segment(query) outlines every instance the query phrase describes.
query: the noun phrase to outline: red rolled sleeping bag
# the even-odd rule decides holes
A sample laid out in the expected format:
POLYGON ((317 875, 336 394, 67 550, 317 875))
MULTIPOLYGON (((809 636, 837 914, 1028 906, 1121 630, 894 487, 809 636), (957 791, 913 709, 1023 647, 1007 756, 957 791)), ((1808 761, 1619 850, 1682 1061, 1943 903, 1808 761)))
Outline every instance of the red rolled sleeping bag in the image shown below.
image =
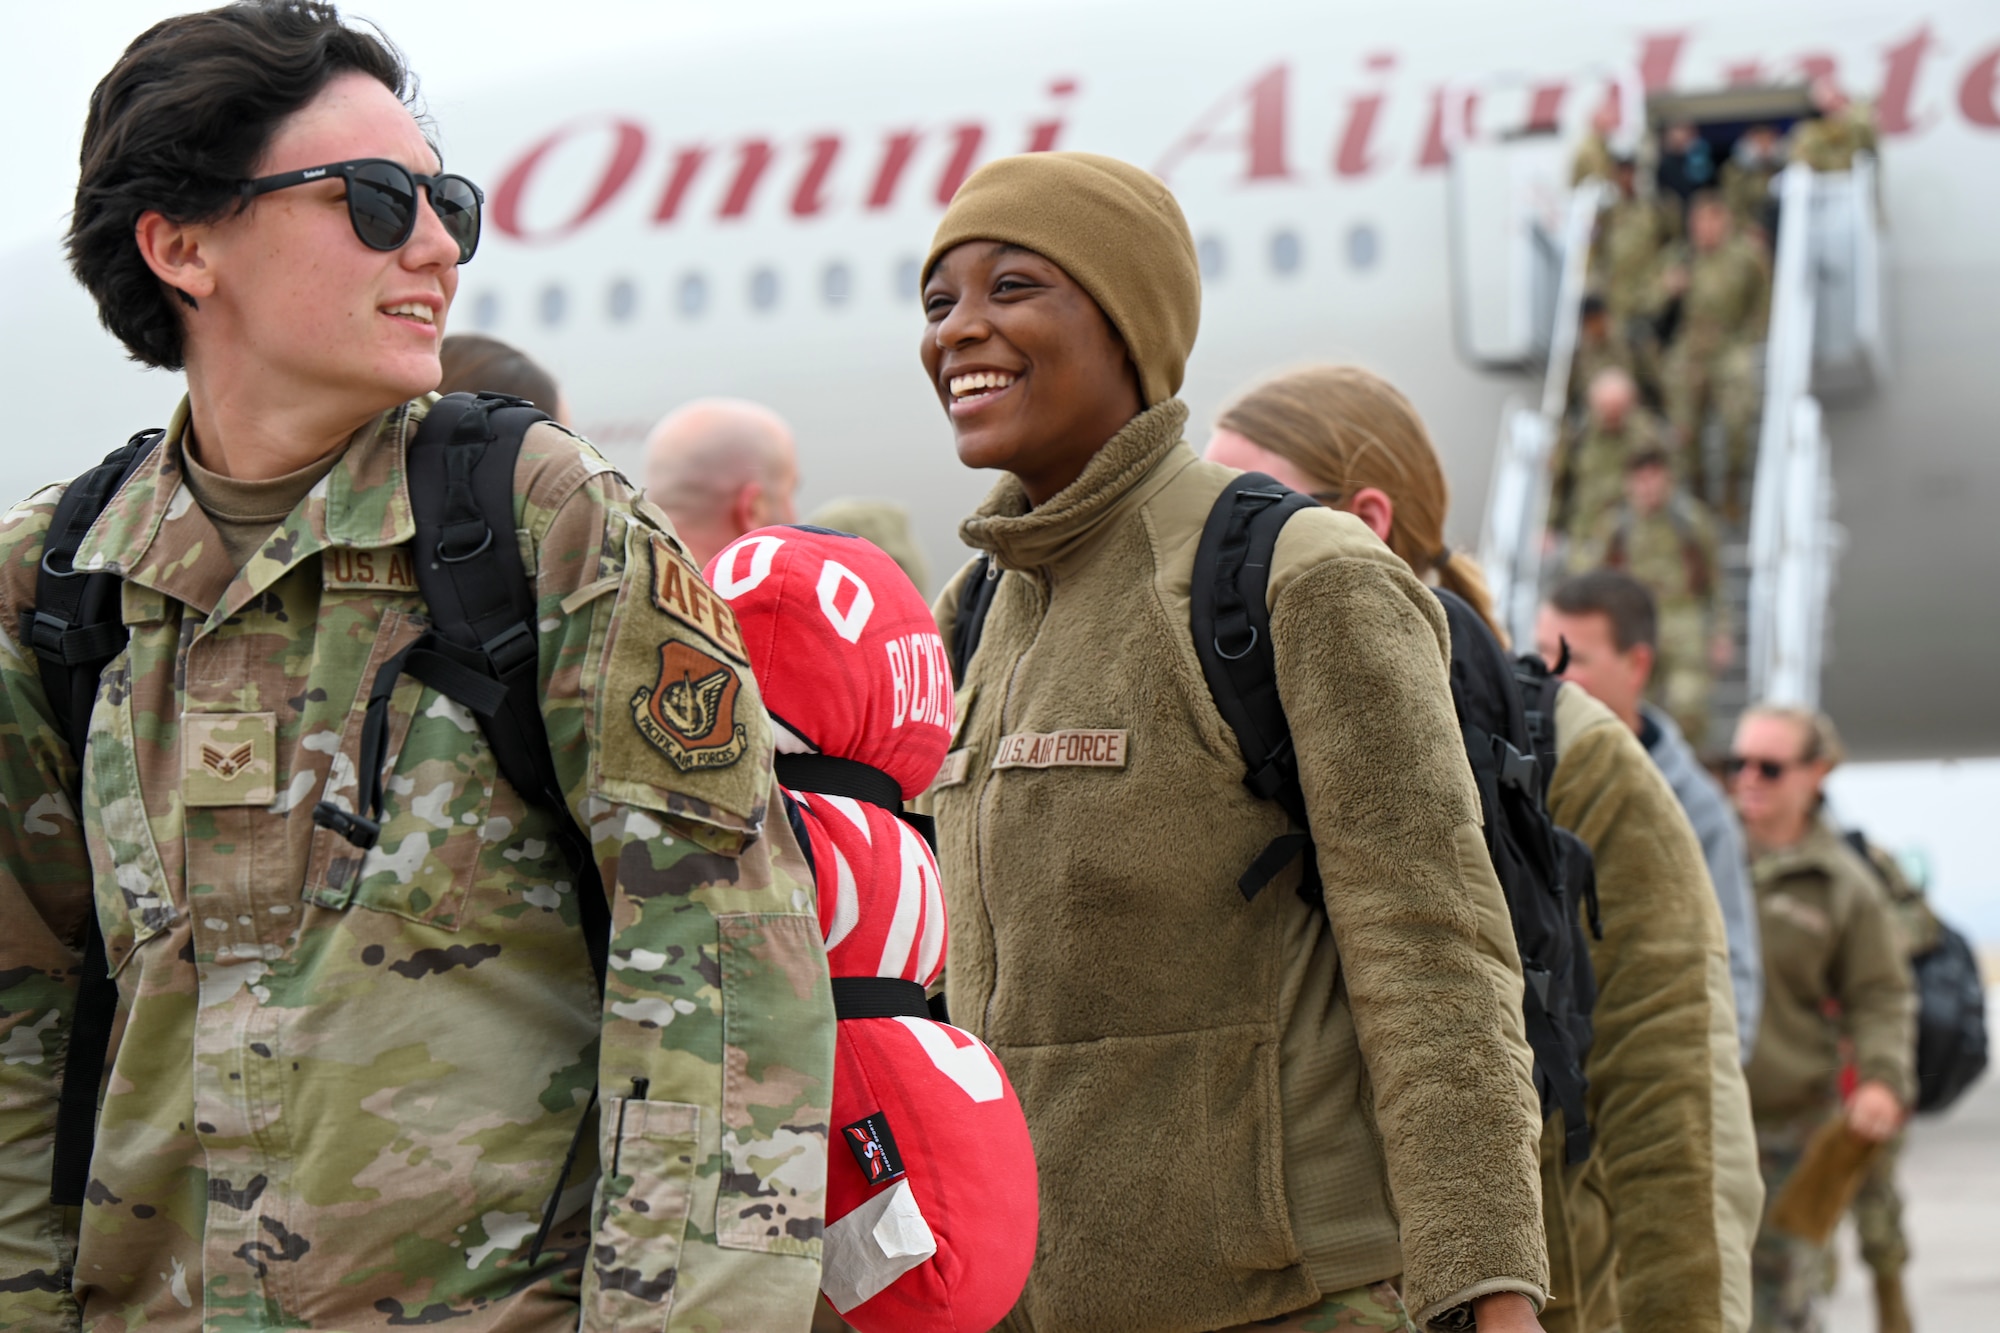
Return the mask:
POLYGON ((831 1133, 843 1146, 830 1149, 822 1291, 860 1333, 985 1333, 1012 1309, 1032 1263, 1038 1226, 1037 1169, 1019 1100, 994 1054, 973 1036, 930 1018, 923 994, 943 971, 947 932, 936 859, 918 820, 899 811, 933 780, 949 747, 954 720, 953 691, 945 649, 924 600, 893 560, 866 540, 822 529, 786 525, 752 532, 722 551, 704 572, 732 608, 778 739, 778 775, 814 870, 819 912, 839 1011, 831 1133))

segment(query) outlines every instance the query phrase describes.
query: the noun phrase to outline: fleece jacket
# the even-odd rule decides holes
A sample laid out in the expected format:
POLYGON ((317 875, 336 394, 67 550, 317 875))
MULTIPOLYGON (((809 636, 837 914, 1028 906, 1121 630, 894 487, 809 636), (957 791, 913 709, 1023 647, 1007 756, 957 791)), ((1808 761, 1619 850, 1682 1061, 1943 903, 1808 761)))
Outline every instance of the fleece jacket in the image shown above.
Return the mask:
POLYGON ((1859 1078, 1884 1082, 1909 1106, 1914 1102, 1915 997, 1906 944, 1888 893, 1867 865, 1823 819, 1815 819, 1806 836, 1794 847, 1762 853, 1752 863, 1765 955, 1765 1005, 1755 1053, 1747 1071, 1754 1112, 1758 1125, 1783 1126, 1837 1104, 1842 1035, 1850 1037, 1859 1078), (1829 999, 1838 1007, 1838 1018, 1827 1015, 1829 999))
POLYGON ((1551 816, 1586 842, 1593 854, 1604 937, 1589 944, 1598 987, 1587 1106, 1595 1137, 1594 1155, 1579 1167, 1564 1167, 1559 1114, 1545 1132, 1542 1149, 1545 1216, 1551 1257, 1551 1302, 1542 1319, 1548 1333, 1742 1333, 1751 1323, 1751 1252, 1764 1200, 1738 1043, 1725 931, 1697 835, 1668 783, 1631 729, 1576 685, 1565 684, 1557 695, 1558 760, 1548 793, 1551 816))
MULTIPOLYGON (((1038 1333, 1197 1333, 1279 1316, 1334 1292, 1403 1274, 1406 1303, 1426 1326, 1487 1292, 1516 1291, 1541 1304, 1546 1276, 1532 1103, 1518 1021, 1519 975, 1497 889, 1480 843, 1477 801, 1449 697, 1444 619, 1435 598, 1356 519, 1324 509, 1297 514, 1282 531, 1269 580, 1272 642, 1325 888, 1320 906, 1301 902, 1299 860, 1248 902, 1236 880, 1289 821, 1247 790, 1238 742, 1214 706, 1189 635, 1189 586, 1200 529, 1233 471, 1198 460, 1181 437, 1187 409, 1173 399, 1143 413, 1104 446, 1070 487, 1032 511, 1018 482, 1005 478, 961 532, 1003 572, 960 694, 961 733, 934 794, 950 928, 950 1012, 1000 1054, 1026 1109, 1044 1187, 1037 1264, 1005 1328, 1038 1333)), ((947 642, 967 567, 937 602, 947 642)))

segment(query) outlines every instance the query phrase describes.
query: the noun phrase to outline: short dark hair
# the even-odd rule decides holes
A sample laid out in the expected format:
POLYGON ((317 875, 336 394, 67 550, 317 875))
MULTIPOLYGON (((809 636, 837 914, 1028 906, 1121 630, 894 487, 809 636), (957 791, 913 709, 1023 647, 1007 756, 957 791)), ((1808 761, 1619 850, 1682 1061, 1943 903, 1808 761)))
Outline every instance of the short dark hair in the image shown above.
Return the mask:
POLYGON ((554 376, 520 350, 505 342, 478 334, 456 334, 445 337, 440 348, 443 377, 437 392, 497 392, 525 398, 553 415, 560 395, 554 376))
POLYGON ((72 271, 97 302, 100 320, 139 363, 175 371, 184 366, 184 331, 179 311, 134 244, 134 224, 149 209, 180 223, 216 220, 248 204, 241 188, 282 120, 309 103, 335 75, 353 70, 377 79, 408 104, 415 97, 415 81, 396 48, 380 33, 346 27, 335 5, 321 0, 242 0, 217 9, 165 19, 135 39, 91 94, 80 156, 80 174, 66 243, 72 271))
POLYGON ((1648 588, 1630 575, 1615 570, 1597 570, 1567 579, 1557 586, 1550 597, 1550 605, 1559 613, 1570 616, 1596 614, 1605 616, 1611 627, 1614 644, 1621 653, 1641 644, 1653 649, 1657 644, 1657 613, 1654 597, 1648 588))
POLYGON ((1671 468, 1671 459, 1666 449, 1657 445, 1646 445, 1635 451, 1627 460, 1625 470, 1629 473, 1650 467, 1671 468))

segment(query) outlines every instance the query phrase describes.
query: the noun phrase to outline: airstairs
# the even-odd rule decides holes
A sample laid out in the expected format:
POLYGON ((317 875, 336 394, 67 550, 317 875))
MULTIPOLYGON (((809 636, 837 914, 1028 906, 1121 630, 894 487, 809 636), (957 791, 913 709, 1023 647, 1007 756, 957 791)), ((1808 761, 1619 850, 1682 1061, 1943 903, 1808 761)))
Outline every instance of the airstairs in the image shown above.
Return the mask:
MULTIPOLYGON (((1776 178, 1780 201, 1760 428, 1747 527, 1723 533, 1721 578, 1736 639, 1733 664, 1717 676, 1709 748, 1725 745, 1738 713, 1753 699, 1817 704, 1841 531, 1836 524, 1823 400, 1866 395, 1886 377, 1881 247, 1874 162, 1864 154, 1848 173, 1817 174, 1795 164, 1776 178)), ((1555 448, 1563 423, 1590 242, 1603 186, 1588 180, 1570 194, 1566 208, 1523 247, 1554 268, 1553 326, 1536 332, 1530 345, 1547 351, 1538 368, 1543 382, 1538 402, 1513 401, 1504 409, 1479 554, 1498 607, 1517 645, 1532 645, 1539 600, 1564 572, 1546 555, 1555 448)))

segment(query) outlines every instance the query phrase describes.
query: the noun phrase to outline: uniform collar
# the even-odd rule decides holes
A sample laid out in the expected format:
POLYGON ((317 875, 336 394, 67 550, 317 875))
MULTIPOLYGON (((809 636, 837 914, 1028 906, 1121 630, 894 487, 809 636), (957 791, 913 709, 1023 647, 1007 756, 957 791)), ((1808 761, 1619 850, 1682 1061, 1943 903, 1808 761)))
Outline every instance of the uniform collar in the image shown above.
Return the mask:
POLYGON ((1098 450, 1075 481, 1040 506, 1031 506, 1018 478, 1004 476, 977 511, 961 524, 960 535, 967 545, 990 552, 1002 569, 1059 571, 1079 560, 1112 525, 1110 520, 1139 503, 1179 470, 1196 460, 1181 436, 1189 411, 1180 399, 1168 399, 1136 416, 1098 450))
POLYGON ((1793 846, 1765 853, 1759 858, 1755 869, 1758 880, 1803 872, 1816 872, 1833 875, 1844 860, 1845 847, 1838 833, 1822 815, 1813 818, 1804 837, 1793 846))
POLYGON ((217 530, 185 484, 182 456, 190 412, 185 397, 177 408, 160 443, 114 497, 83 540, 73 566, 80 570, 109 572, 173 598, 214 619, 227 618, 303 560, 329 547, 378 548, 406 543, 415 535, 405 467, 407 441, 435 398, 429 395, 381 413, 352 436, 340 460, 240 570, 231 568, 217 530))

